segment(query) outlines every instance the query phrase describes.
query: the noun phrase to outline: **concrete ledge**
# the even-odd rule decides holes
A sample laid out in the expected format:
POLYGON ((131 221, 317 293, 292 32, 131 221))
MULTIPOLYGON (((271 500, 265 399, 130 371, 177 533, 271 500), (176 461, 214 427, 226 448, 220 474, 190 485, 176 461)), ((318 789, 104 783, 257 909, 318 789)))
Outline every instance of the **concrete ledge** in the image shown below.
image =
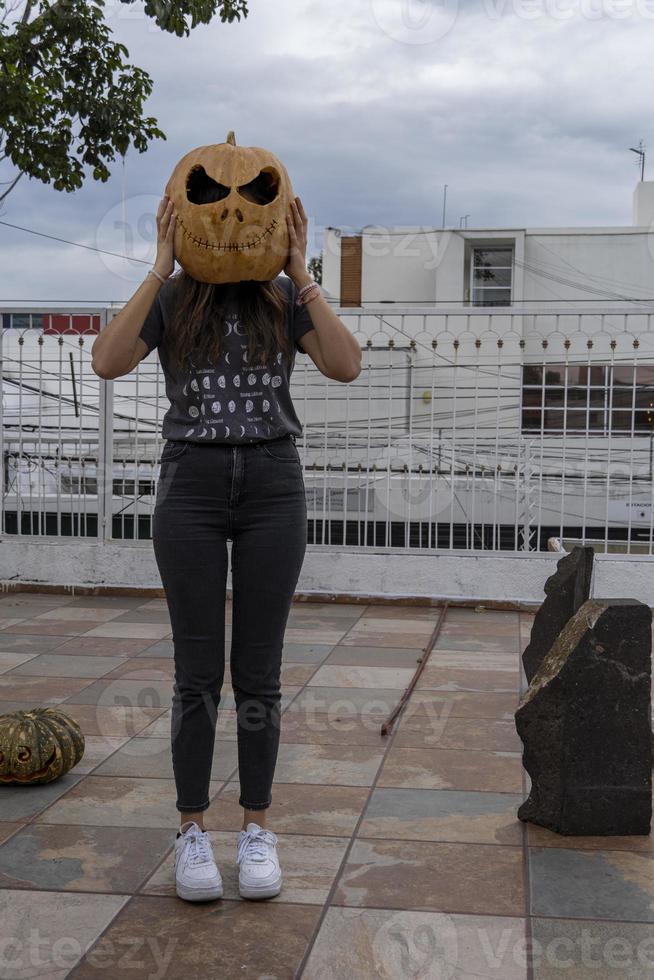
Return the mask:
MULTIPOLYGON (((451 552, 419 553, 413 550, 360 549, 344 550, 327 546, 309 546, 297 588, 298 595, 327 599, 336 596, 354 601, 399 600, 430 603, 447 600, 458 603, 484 602, 514 606, 541 604, 545 580, 554 570, 561 553, 549 552, 526 554, 518 552, 490 553, 451 552)), ((31 587, 86 591, 162 591, 161 583, 151 542, 100 544, 77 539, 49 541, 4 538, 0 543, 0 585, 3 589, 31 587)), ((632 597, 651 604, 654 597, 654 559, 647 556, 596 555, 592 595, 605 598, 632 597)), ((231 570, 227 582, 231 590, 231 570)))

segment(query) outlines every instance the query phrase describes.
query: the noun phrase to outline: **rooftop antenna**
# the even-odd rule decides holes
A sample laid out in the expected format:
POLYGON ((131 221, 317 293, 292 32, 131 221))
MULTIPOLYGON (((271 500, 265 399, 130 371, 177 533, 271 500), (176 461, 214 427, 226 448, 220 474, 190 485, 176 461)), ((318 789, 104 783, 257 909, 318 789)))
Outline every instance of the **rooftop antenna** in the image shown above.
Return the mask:
POLYGON ((640 159, 640 178, 641 182, 644 181, 645 154, 645 150, 642 138, 639 142, 638 148, 630 148, 631 151, 639 155, 640 159))
POLYGON ((443 198, 442 221, 442 229, 446 228, 445 227, 446 211, 446 207, 447 193, 448 185, 445 183, 443 193, 443 198))

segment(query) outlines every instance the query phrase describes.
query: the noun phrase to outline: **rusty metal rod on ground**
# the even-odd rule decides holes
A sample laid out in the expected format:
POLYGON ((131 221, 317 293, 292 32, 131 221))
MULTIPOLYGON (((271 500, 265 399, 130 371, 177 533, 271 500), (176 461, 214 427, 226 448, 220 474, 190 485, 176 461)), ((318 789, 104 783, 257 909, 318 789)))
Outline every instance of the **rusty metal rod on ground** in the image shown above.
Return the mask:
POLYGON ((444 620, 449 603, 446 601, 441 608, 439 618, 424 651, 420 662, 415 671, 410 683, 404 692, 400 700, 393 710, 383 723, 381 727, 381 735, 388 735, 391 731, 396 718, 406 704, 422 672, 439 635, 442 624, 444 620))

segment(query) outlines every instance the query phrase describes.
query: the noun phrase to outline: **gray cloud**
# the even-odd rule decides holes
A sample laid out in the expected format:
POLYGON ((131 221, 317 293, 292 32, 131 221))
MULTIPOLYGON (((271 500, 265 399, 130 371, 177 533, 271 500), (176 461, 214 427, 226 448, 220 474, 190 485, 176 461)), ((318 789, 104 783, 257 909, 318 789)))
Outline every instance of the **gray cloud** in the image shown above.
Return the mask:
MULTIPOLYGON (((470 213, 469 227, 630 224, 632 190, 637 179, 636 157, 627 150, 642 137, 647 143, 652 86, 649 64, 654 15, 641 0, 620 0, 627 17, 615 15, 619 0, 567 0, 554 5, 553 0, 468 0, 460 5, 419 0, 335 0, 331 3, 252 0, 248 21, 227 25, 215 22, 182 39, 162 34, 135 8, 115 2, 107 7, 117 38, 128 46, 131 61, 150 72, 156 85, 145 112, 156 117, 169 139, 152 143, 146 154, 128 153, 122 210, 123 167, 117 159, 107 185, 88 180, 81 191, 68 196, 24 177, 6 202, 2 219, 75 241, 152 260, 153 214, 169 174, 180 157, 194 146, 223 141, 232 128, 240 144, 268 146, 284 161, 310 218, 310 254, 318 253, 325 224, 356 230, 365 225, 440 225, 443 183, 448 183, 448 223, 458 227, 460 214, 470 213)), ((0 299, 125 300, 147 269, 0 226, 3 277, 0 299)))

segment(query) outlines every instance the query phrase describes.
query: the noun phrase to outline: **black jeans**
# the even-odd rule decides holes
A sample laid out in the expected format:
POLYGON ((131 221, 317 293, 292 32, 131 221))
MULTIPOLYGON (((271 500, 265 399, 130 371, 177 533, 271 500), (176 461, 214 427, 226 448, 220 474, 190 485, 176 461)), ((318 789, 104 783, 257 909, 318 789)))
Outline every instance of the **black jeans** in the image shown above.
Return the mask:
POLYGON ((153 545, 171 619, 175 668, 172 703, 171 742, 173 767, 177 790, 177 810, 202 811, 209 806, 209 790, 217 717, 225 666, 225 605, 228 564, 227 539, 232 540, 232 633, 230 671, 237 712, 237 740, 241 806, 254 810, 269 807, 280 734, 280 675, 284 632, 307 545, 307 510, 302 466, 293 435, 267 442, 247 445, 205 444, 168 440, 162 452, 153 523, 153 545))

